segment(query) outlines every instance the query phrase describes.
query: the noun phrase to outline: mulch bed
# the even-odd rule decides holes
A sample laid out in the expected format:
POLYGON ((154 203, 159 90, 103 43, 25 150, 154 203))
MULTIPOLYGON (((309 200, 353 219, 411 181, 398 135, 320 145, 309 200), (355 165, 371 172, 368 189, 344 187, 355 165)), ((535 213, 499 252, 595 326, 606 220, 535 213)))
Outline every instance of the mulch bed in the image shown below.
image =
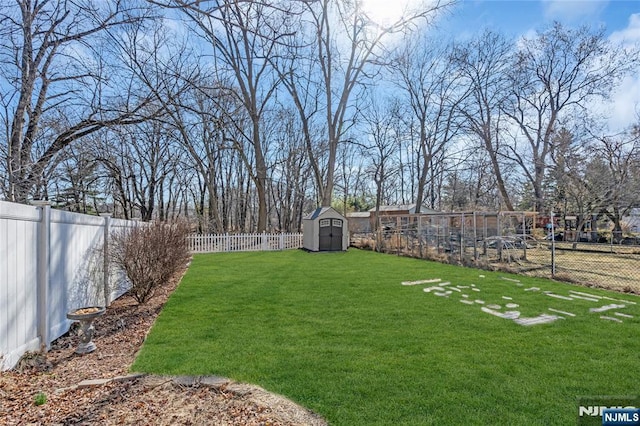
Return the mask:
POLYGON ((53 342, 48 353, 27 353, 13 370, 0 373, 0 424, 13 425, 86 425, 92 424, 189 425, 326 425, 320 417, 282 397, 271 394, 258 387, 224 380, 214 386, 204 384, 198 380, 182 380, 170 377, 146 376, 120 378, 130 374, 129 369, 148 332, 168 297, 177 285, 177 279, 161 289, 145 304, 139 306, 132 297, 124 296, 113 302, 104 315, 96 319, 94 340, 98 349, 90 354, 78 355, 74 353, 79 341, 78 328, 74 325, 70 332, 53 342), (79 385, 85 380, 122 378, 98 385, 79 385))

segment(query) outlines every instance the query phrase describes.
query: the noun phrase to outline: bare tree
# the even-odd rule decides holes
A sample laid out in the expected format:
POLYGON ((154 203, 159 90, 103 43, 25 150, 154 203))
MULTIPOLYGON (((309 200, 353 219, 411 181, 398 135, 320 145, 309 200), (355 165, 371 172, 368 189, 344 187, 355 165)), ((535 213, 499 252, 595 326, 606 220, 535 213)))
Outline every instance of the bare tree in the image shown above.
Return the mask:
MULTIPOLYGON (((385 44, 391 35, 405 32, 422 21, 429 22, 441 11, 452 5, 455 1, 441 0, 434 2, 422 2, 406 12, 404 16, 386 25, 382 25, 371 20, 366 14, 360 1, 348 2, 332 0, 305 2, 307 8, 299 34, 304 37, 295 44, 298 48, 290 51, 291 61, 279 63, 278 69, 291 95, 304 123, 320 112, 324 113, 323 121, 326 132, 326 150, 321 154, 315 150, 312 137, 306 135, 308 153, 320 197, 321 206, 330 206, 332 202, 338 149, 339 144, 345 142, 354 114, 354 94, 376 71, 376 67, 385 62, 383 56, 389 53, 385 44), (311 49, 311 56, 300 53, 311 49), (314 82, 310 85, 308 78, 314 82)), ((303 130, 309 130, 311 126, 304 126, 303 130)))
POLYGON ((43 174, 54 157, 72 142, 106 127, 141 122, 149 112, 145 107, 149 100, 143 93, 126 92, 126 88, 113 86, 107 75, 105 62, 100 60, 100 37, 110 32, 115 32, 127 25, 145 20, 148 13, 130 2, 114 1, 98 5, 94 2, 60 0, 50 1, 19 0, 11 3, 4 2, 0 8, 0 64, 2 120, 7 128, 6 169, 7 182, 4 195, 11 200, 25 203, 31 196, 40 197, 40 185, 43 174))
POLYGON ((164 206, 165 186, 176 172, 179 160, 175 137, 169 128, 158 121, 154 120, 134 126, 129 126, 116 132, 109 132, 106 138, 106 146, 101 147, 100 160, 109 171, 109 176, 120 189, 120 195, 122 199, 122 205, 129 205, 140 213, 140 218, 144 221, 149 221, 155 218, 154 214, 159 204, 164 206))
POLYGON ((51 200, 55 208, 78 212, 86 214, 99 212, 104 203, 105 199, 100 171, 100 165, 96 160, 93 152, 87 145, 93 145, 92 141, 86 144, 78 145, 70 144, 56 158, 45 173, 47 178, 43 189, 45 198, 51 200))
POLYGON ((266 126, 269 130, 266 135, 272 148, 271 152, 270 183, 271 200, 277 224, 277 230, 288 232, 297 232, 301 230, 303 215, 305 211, 308 191, 311 181, 311 176, 308 171, 308 160, 303 141, 300 137, 300 124, 297 113, 294 109, 283 107, 270 114, 269 120, 272 126, 266 126))
POLYGON ((399 119, 398 109, 400 105, 396 102, 371 100, 365 114, 366 129, 365 131, 366 139, 363 144, 362 154, 370 163, 368 170, 376 188, 375 201, 375 207, 376 217, 379 217, 380 208, 383 203, 386 190, 394 186, 391 180, 397 173, 397 164, 398 142, 397 123, 399 119))
MULTIPOLYGON (((337 157, 338 165, 335 179, 336 197, 332 205, 345 215, 352 211, 357 211, 368 210, 370 200, 375 199, 371 194, 369 184, 369 177, 366 169, 368 160, 362 155, 362 142, 358 143, 341 144, 337 157)), ((365 134, 363 137, 368 138, 365 134)))
POLYGON ((420 163, 417 168, 418 183, 415 196, 416 212, 418 212, 425 201, 425 192, 427 184, 431 185, 429 206, 434 209, 437 196, 435 188, 437 175, 442 171, 438 166, 444 163, 444 158, 459 130, 459 105, 464 96, 460 90, 461 76, 453 67, 449 47, 438 47, 431 45, 423 38, 415 38, 407 44, 393 62, 393 69, 397 74, 396 84, 401 90, 410 108, 411 120, 417 128, 415 134, 417 138, 413 142, 419 149, 420 163))
POLYGON ((594 187, 600 189, 599 195, 601 208, 599 213, 605 215, 613 224, 613 233, 614 241, 619 242, 622 238, 622 218, 627 215, 632 208, 640 204, 640 135, 633 132, 626 132, 618 135, 599 137, 593 147, 594 153, 588 166, 588 177, 594 187))
POLYGON ((509 102, 502 102, 502 111, 516 124, 518 131, 514 136, 514 143, 509 146, 509 155, 520 167, 532 187, 535 200, 534 208, 538 210, 545 208, 543 183, 548 165, 554 132, 567 125, 573 113, 587 114, 590 102, 607 99, 616 83, 638 64, 638 53, 610 44, 603 30, 593 31, 586 26, 576 30, 567 28, 556 22, 548 29, 530 38, 524 38, 519 42, 512 71, 508 74, 512 91, 509 102))
POLYGON ((233 80, 234 91, 230 92, 244 108, 249 121, 245 127, 237 123, 237 132, 242 135, 242 140, 237 140, 235 145, 249 170, 256 189, 258 208, 257 230, 262 233, 267 227, 267 176, 268 166, 266 160, 262 124, 262 118, 276 90, 279 81, 270 72, 269 58, 284 37, 288 35, 289 10, 285 2, 240 2, 229 0, 215 2, 206 13, 188 8, 182 10, 196 25, 201 34, 211 45, 215 52, 216 72, 220 81, 228 76, 233 80), (247 144, 251 149, 250 156, 245 148, 247 144))
POLYGON ((467 95, 464 101, 460 106, 460 110, 465 119, 464 126, 468 133, 478 138, 488 155, 502 201, 507 210, 513 210, 513 203, 505 181, 503 161, 504 144, 503 139, 505 121, 501 108, 508 94, 508 82, 506 77, 511 63, 512 44, 501 35, 490 31, 485 31, 477 38, 472 40, 465 45, 456 46, 453 57, 461 74, 464 87, 467 91, 467 95))
MULTIPOLYGON (((577 216, 577 229, 581 229, 584 223, 596 217, 607 217, 613 224, 614 241, 620 241, 622 236, 622 219, 633 208, 640 204, 640 140, 640 134, 632 129, 613 135, 596 136, 592 134, 586 134, 579 139, 566 129, 562 129, 554 136, 551 154, 553 162, 549 169, 548 187, 552 193, 548 195, 548 201, 556 203, 554 207, 577 216)), ((579 236, 576 232, 576 241, 579 236)))

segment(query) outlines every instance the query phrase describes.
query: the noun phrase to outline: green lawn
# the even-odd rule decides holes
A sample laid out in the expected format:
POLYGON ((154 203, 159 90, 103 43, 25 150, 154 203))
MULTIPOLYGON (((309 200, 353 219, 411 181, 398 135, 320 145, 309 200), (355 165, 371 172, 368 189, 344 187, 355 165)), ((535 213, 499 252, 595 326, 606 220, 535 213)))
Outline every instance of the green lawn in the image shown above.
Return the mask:
POLYGON ((541 279, 513 276, 352 249, 345 253, 308 253, 299 251, 197 255, 177 290, 170 298, 149 335, 132 370, 162 374, 219 375, 258 385, 287 397, 317 412, 334 425, 506 424, 521 425, 576 424, 579 396, 639 394, 640 348, 640 297, 572 286, 541 279), (462 293, 491 305, 517 304, 522 317, 534 317, 553 308, 577 315, 546 324, 523 326, 481 311, 481 304, 461 304, 462 293), (620 309, 591 314, 588 309, 619 302, 603 299, 596 302, 580 299, 566 300, 544 295, 544 290, 567 297, 571 290, 633 302, 620 309), (474 286, 443 298, 422 290, 434 284, 403 286, 400 282, 435 278, 451 282, 450 286, 474 286), (599 318, 603 315, 621 319, 622 323, 599 318), (615 316, 614 311, 634 317, 615 316))

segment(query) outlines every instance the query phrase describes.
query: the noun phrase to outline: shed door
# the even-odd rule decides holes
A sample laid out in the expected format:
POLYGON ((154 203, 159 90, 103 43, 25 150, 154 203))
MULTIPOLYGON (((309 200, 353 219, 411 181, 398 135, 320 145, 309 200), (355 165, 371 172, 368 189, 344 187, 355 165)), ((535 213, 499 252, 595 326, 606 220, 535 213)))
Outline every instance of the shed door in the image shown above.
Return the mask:
POLYGON ((340 251, 344 248, 342 246, 343 228, 343 221, 340 219, 321 219, 319 222, 319 251, 340 251))

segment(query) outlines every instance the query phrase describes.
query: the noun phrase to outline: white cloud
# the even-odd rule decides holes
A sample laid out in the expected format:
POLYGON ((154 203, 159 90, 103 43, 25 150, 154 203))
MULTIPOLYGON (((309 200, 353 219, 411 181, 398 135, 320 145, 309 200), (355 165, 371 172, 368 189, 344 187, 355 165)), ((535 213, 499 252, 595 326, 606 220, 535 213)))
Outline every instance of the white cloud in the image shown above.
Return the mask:
MULTIPOLYGON (((640 69, 625 78, 617 89, 612 95, 612 106, 610 110, 611 114, 609 124, 612 129, 620 129, 628 126, 633 123, 637 122, 638 113, 640 112, 640 69)), ((640 13, 630 15, 627 27, 622 30, 613 32, 608 39, 615 45, 621 45, 627 47, 640 46, 640 13)))
POLYGON ((542 0, 545 18, 549 20, 570 21, 578 20, 585 17, 597 15, 606 7, 609 2, 608 0, 542 0))
POLYGON ((640 77, 636 76, 627 76, 613 94, 611 109, 609 110, 610 116, 608 121, 610 129, 617 131, 626 128, 630 125, 637 122, 638 113, 640 112, 640 77))
POLYGON ((622 30, 613 32, 609 38, 612 43, 625 45, 627 46, 635 44, 640 43, 640 13, 635 13, 637 14, 632 14, 629 18, 628 26, 622 30))

